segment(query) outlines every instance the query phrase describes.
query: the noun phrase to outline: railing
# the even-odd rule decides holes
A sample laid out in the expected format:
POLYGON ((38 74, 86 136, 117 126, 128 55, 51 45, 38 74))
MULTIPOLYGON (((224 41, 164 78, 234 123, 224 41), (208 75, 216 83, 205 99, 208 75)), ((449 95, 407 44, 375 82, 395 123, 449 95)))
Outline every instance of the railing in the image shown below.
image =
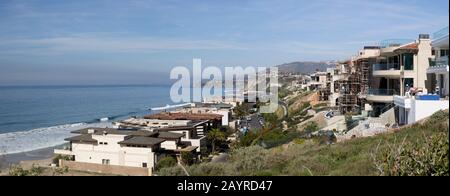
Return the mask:
POLYGON ((447 56, 442 56, 444 57, 435 58, 437 59, 429 58, 429 64, 430 62, 429 66, 432 67, 447 65, 449 65, 449 57, 447 56))
POLYGON ((389 64, 375 64, 373 65, 373 69, 374 71, 385 70, 400 70, 400 65, 397 63, 391 63, 389 64))
POLYGON ((379 43, 379 46, 382 48, 395 47, 403 45, 409 43, 414 42, 414 40, 410 39, 390 39, 388 40, 384 40, 379 43))
POLYGON ((434 40, 447 36, 449 33, 449 27, 446 27, 438 31, 433 34, 433 39, 436 39, 434 40))
POLYGON ((390 96, 393 95, 398 95, 398 91, 394 89, 369 89, 368 94, 371 95, 390 96))

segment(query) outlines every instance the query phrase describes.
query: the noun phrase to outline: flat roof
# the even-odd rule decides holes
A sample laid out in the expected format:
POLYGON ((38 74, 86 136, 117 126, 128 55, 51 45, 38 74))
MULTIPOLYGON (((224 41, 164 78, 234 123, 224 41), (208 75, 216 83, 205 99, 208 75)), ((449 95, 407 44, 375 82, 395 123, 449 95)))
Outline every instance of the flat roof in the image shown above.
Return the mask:
POLYGON ((145 116, 143 117, 146 119, 151 119, 170 120, 220 120, 222 119, 222 115, 216 114, 208 114, 188 113, 178 113, 162 112, 164 113, 153 114, 145 116))
POLYGON ((82 134, 84 135, 73 136, 75 137, 66 138, 65 141, 67 141, 79 143, 97 143, 97 140, 93 139, 91 134, 82 134))
POLYGON ((136 136, 151 136, 155 134, 155 133, 149 131, 135 130, 125 129, 105 128, 84 128, 86 129, 75 130, 77 131, 73 131, 70 133, 79 134, 87 134, 102 135, 106 133, 106 134, 117 135, 122 135, 131 136, 129 135, 136 136), (91 134, 89 130, 93 130, 94 132, 92 133, 91 134))
POLYGON ((135 136, 120 142, 118 142, 118 144, 131 145, 138 145, 149 146, 153 146, 161 143, 165 141, 164 139, 151 137, 139 136, 135 136))
POLYGON ((178 133, 166 132, 158 132, 158 133, 157 137, 163 139, 170 139, 168 140, 178 139, 186 135, 178 133))

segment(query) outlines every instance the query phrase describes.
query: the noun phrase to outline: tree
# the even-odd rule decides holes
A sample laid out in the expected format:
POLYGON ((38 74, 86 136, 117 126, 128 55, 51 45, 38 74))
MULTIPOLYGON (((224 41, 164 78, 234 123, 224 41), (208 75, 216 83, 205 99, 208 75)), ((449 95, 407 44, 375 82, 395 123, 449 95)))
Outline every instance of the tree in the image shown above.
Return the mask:
POLYGON ((249 111, 250 109, 247 104, 243 103, 243 104, 236 106, 234 109, 233 108, 234 112, 238 118, 241 118, 246 116, 250 113, 249 111))
POLYGON ((220 143, 225 141, 226 139, 226 137, 224 133, 218 129, 214 129, 207 133, 207 137, 211 142, 212 148, 212 152, 215 152, 215 148, 216 144, 220 144, 220 143))

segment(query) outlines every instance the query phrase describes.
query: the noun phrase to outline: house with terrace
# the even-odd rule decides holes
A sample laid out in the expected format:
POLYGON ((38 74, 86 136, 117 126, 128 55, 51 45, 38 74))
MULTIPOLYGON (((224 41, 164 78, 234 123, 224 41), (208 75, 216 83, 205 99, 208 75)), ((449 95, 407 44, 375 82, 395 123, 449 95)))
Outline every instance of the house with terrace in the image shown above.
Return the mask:
POLYGON ((432 52, 430 35, 426 34, 421 34, 417 40, 387 40, 380 43, 380 54, 378 58, 377 63, 373 64, 369 91, 366 96, 366 100, 372 107, 374 116, 377 116, 385 112, 394 106, 394 96, 398 95, 403 96, 410 91, 426 93, 431 80, 427 76, 427 70, 429 67, 429 59, 433 57, 432 52))
POLYGON ((444 110, 449 108, 449 67, 448 63, 449 45, 449 34, 448 27, 434 33, 433 40, 431 43, 434 51, 435 57, 431 57, 429 62, 430 66, 426 68, 426 73, 419 73, 422 78, 425 74, 432 85, 427 85, 427 91, 415 93, 407 93, 404 95, 398 95, 394 97, 396 116, 396 122, 401 125, 410 124, 414 123, 431 115, 440 110, 444 110))
POLYGON ((102 128, 88 128, 70 132, 78 135, 76 136, 64 139, 70 143, 68 149, 56 149, 53 153, 70 157, 73 161, 62 164, 71 167, 89 171, 126 175, 133 175, 137 173, 144 175, 151 175, 157 162, 162 155, 171 154, 176 155, 184 151, 195 152, 196 148, 185 144, 180 140, 184 135, 179 133, 161 132, 154 132, 126 129, 102 128))

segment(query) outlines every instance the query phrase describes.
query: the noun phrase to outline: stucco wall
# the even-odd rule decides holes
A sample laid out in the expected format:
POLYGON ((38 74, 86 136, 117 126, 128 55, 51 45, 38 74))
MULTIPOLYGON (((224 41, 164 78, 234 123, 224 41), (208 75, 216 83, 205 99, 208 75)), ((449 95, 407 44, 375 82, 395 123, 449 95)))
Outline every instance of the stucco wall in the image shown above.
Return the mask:
POLYGON ((411 108, 408 117, 408 124, 412 124, 413 123, 421 120, 432 115, 437 112, 441 110, 449 109, 449 102, 448 100, 442 101, 430 101, 412 100, 411 104, 411 108))
POLYGON ((151 176, 152 174, 151 169, 149 168, 127 167, 123 166, 105 165, 89 163, 86 163, 71 161, 60 160, 60 167, 67 167, 72 170, 86 171, 91 172, 107 174, 123 175, 138 176, 151 176))

